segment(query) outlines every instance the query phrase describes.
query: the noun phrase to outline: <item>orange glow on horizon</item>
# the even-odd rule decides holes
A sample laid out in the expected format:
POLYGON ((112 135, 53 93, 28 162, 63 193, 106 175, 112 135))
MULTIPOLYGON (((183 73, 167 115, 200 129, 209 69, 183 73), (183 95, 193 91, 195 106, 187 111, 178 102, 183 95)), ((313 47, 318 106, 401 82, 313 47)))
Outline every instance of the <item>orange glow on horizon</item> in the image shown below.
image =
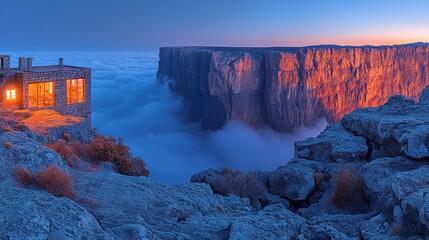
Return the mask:
POLYGON ((411 28, 406 26, 398 26, 394 27, 390 26, 383 29, 351 30, 339 33, 337 32, 325 32, 321 30, 320 31, 312 32, 304 30, 298 35, 290 35, 286 32, 273 32, 272 34, 268 34, 263 38, 255 38, 250 37, 243 41, 241 35, 235 35, 222 45, 229 46, 267 47, 273 46, 282 47, 299 47, 319 45, 329 45, 358 46, 371 45, 375 46, 388 45, 396 45, 413 43, 418 42, 429 42, 429 27, 423 26, 416 26, 411 28), (365 35, 361 33, 365 31, 365 35))
MULTIPOLYGON (((419 37, 409 36, 399 37, 379 36, 357 37, 353 38, 351 37, 347 37, 317 38, 310 38, 298 40, 282 39, 278 39, 272 42, 277 43, 273 46, 285 46, 300 47, 316 45, 339 45, 348 46, 346 45, 354 46, 358 46, 371 45, 375 46, 392 45, 408 44, 412 43, 421 42, 429 43, 429 34, 425 37, 419 37)), ((262 44, 261 42, 261 46, 268 46, 271 44, 262 44)))
MULTIPOLYGON (((296 44, 301 46, 316 45, 324 45, 328 44, 361 46, 366 45, 373 45, 377 46, 384 45, 391 45, 406 44, 418 42, 429 42, 429 28, 418 28, 420 27, 412 28, 402 28, 406 30, 403 30, 399 27, 396 29, 387 29, 376 32, 369 32, 364 35, 360 35, 356 33, 346 33, 343 35, 321 36, 306 36, 306 38, 301 38, 301 44, 296 44)), ((287 42, 287 39, 276 39, 280 42, 287 42)))

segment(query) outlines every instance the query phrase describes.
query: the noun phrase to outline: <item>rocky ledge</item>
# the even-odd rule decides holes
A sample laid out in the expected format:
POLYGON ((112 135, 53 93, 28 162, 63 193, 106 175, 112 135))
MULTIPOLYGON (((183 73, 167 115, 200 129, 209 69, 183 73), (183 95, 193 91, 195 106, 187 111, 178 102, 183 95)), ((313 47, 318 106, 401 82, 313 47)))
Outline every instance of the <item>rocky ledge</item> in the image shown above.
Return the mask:
POLYGON ((0 238, 9 239, 334 239, 425 239, 429 234, 429 128, 429 87, 422 94, 418 103, 401 96, 392 96, 382 107, 358 109, 347 115, 336 125, 328 126, 318 137, 295 143, 295 158, 285 165, 272 172, 243 173, 231 170, 210 170, 194 175, 191 182, 179 185, 166 185, 147 178, 121 175, 108 163, 92 171, 80 171, 68 167, 57 153, 46 147, 44 137, 24 128, 10 128, 0 133, 0 141, 9 145, 0 146, 1 161, 0 184, 0 238), (34 172, 54 163, 71 177, 77 197, 73 200, 63 197, 57 197, 36 188, 20 186, 15 179, 15 169, 21 165, 34 172))
POLYGON ((161 81, 172 80, 171 84, 174 91, 183 98, 192 120, 201 120, 203 127, 210 129, 219 129, 229 120, 239 121, 258 128, 269 127, 282 132, 292 132, 301 126, 308 126, 324 117, 331 123, 336 123, 346 114, 358 108, 374 106, 378 106, 386 102, 389 96, 400 94, 416 100, 425 86, 429 83, 429 44, 410 44, 403 45, 377 47, 325 46, 294 48, 237 48, 215 47, 166 47, 160 49, 158 77, 161 81))
MULTIPOLYGON (((425 88, 418 103, 399 95, 393 96, 381 107, 358 109, 342 118, 339 124, 328 126, 319 136, 295 143, 295 157, 286 165, 272 172, 239 173, 243 175, 253 174, 265 191, 257 197, 262 205, 280 204, 289 209, 288 214, 300 218, 291 220, 300 224, 294 231, 286 224, 277 223, 281 237, 272 239, 426 239, 429 235, 429 155, 429 88, 425 88)), ((191 177, 194 182, 206 182, 219 192, 218 182, 228 177, 222 171, 208 170, 191 177)), ((247 232, 251 231, 258 236, 267 230, 257 225, 247 226, 247 232)))

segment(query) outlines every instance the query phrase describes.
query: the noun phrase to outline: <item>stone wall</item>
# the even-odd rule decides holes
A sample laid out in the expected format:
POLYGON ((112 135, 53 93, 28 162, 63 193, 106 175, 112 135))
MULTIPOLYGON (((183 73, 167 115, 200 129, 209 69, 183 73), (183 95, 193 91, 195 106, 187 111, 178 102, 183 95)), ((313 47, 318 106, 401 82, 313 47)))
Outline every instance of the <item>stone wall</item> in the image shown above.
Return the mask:
POLYGON ((33 72, 18 74, 16 75, 22 75, 23 97, 22 108, 27 109, 28 107, 28 84, 31 83, 54 81, 54 90, 55 98, 54 107, 40 108, 37 110, 44 109, 54 110, 64 115, 72 115, 91 119, 91 70, 87 68, 77 68, 72 70, 66 69, 68 70, 45 72, 33 72), (67 104, 66 93, 66 79, 77 79, 79 78, 85 78, 85 102, 72 104, 67 104))

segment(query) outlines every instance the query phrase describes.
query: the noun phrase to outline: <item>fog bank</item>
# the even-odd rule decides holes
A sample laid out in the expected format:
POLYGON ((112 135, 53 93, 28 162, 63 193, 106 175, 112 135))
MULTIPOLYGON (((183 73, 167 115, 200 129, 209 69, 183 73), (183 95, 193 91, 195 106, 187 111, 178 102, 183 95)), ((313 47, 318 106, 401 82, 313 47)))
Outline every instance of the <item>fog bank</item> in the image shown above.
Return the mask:
MULTIPOLYGON (((269 130, 256 130, 235 122, 228 123, 223 129, 216 131, 203 131, 198 123, 188 122, 181 99, 170 92, 167 86, 159 84, 156 78, 158 55, 153 53, 66 53, 62 55, 66 64, 88 67, 92 67, 92 76, 93 126, 103 134, 124 138, 126 144, 130 146, 133 154, 144 158, 151 173, 151 178, 168 183, 179 183, 189 181, 191 175, 200 171, 210 168, 232 167, 246 171, 255 170, 273 170, 279 166, 284 164, 293 157, 293 142, 317 135, 325 128, 327 122, 321 121, 312 128, 302 128, 294 135, 282 135, 269 130)), ((14 53, 12 63, 16 65, 17 56, 34 56, 34 65, 56 65, 59 54, 47 53, 18 54, 14 53)))

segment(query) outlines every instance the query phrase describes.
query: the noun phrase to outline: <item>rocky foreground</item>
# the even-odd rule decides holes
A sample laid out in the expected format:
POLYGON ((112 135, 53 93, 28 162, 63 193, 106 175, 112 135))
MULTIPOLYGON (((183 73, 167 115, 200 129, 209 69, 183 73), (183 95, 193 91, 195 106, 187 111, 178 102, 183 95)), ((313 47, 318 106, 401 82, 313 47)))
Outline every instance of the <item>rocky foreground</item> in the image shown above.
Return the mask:
POLYGON ((183 98, 192 119, 201 120, 203 126, 209 129, 219 129, 229 120, 239 121, 255 127, 270 127, 277 131, 292 132, 302 125, 310 125, 323 117, 332 123, 337 122, 346 114, 358 108, 382 105, 391 95, 400 94, 416 100, 425 86, 429 84, 429 44, 418 43, 414 44, 377 47, 366 46, 362 47, 319 46, 296 48, 243 48, 209 47, 166 47, 160 48, 158 78, 162 80, 168 79, 173 80, 173 90, 183 98))
POLYGON ((287 164, 272 172, 243 173, 224 170, 210 170, 194 175, 190 183, 178 185, 166 185, 144 177, 125 176, 117 173, 115 167, 107 163, 92 171, 83 171, 69 168, 58 154, 45 146, 46 137, 21 126, 9 128, 4 120, 1 125, 0 143, 10 142, 12 146, 0 147, 0 239, 241 239, 425 239, 429 234, 429 136, 429 87, 423 93, 418 103, 401 96, 393 96, 381 107, 359 109, 347 115, 336 125, 329 126, 317 137, 296 143, 295 158, 287 164), (23 165, 33 172, 54 163, 71 176, 77 197, 74 201, 64 197, 56 197, 35 187, 22 187, 15 179, 15 169, 23 165), (238 195, 244 196, 216 194, 235 189, 238 195), (234 186, 238 179, 244 179, 241 186, 234 186))

